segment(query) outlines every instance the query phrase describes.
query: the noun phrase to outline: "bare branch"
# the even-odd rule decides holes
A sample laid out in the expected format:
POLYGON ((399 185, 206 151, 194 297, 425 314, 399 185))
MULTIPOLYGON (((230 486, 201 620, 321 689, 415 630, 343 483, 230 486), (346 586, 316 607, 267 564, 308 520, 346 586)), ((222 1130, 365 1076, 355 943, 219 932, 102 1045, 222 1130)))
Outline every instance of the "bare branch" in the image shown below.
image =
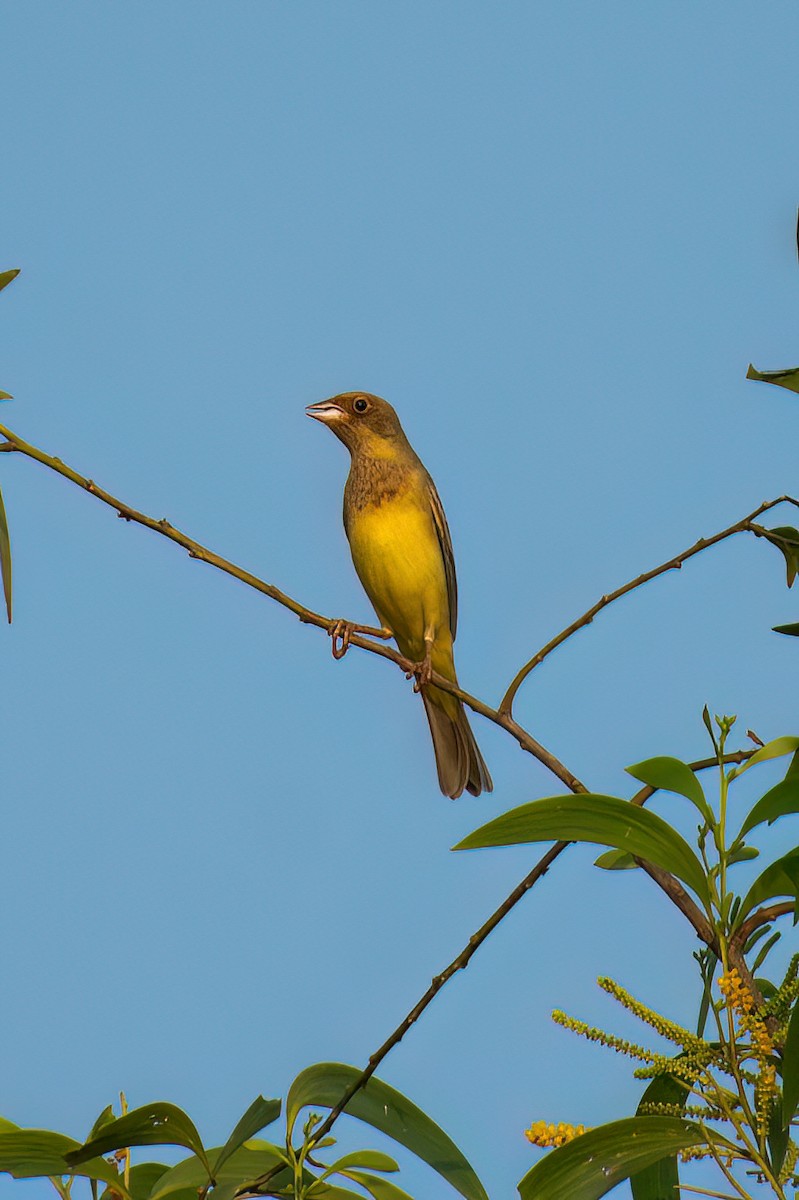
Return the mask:
MULTIPOLYGON (((567 767, 512 718, 511 709, 514 696, 524 678, 547 654, 613 600, 661 573, 677 567, 688 558, 724 538, 749 528, 754 517, 784 501, 799 506, 799 502, 785 495, 762 505, 744 520, 709 539, 703 539, 685 553, 602 598, 597 605, 555 639, 520 671, 497 710, 433 672, 432 680, 437 686, 459 697, 466 706, 507 731, 521 747, 549 769, 573 794, 588 793, 588 789, 567 767)), ((150 529, 186 549, 190 556, 211 565, 270 598, 295 614, 302 622, 329 631, 338 623, 304 606, 280 590, 200 544, 171 525, 165 518, 157 520, 137 511, 58 459, 36 448, 0 424, 0 434, 8 440, 0 444, 0 452, 19 452, 54 471, 116 511, 119 517, 150 529)), ((314 1143, 326 1135, 356 1093, 363 1088, 379 1066, 454 974, 465 968, 482 943, 571 843, 561 840, 555 843, 469 940, 457 957, 440 973, 382 1046, 371 1056, 366 1067, 314 1133, 314 1143)), ((718 949, 714 931, 687 892, 673 876, 648 862, 637 860, 691 923, 700 938, 713 949, 718 949)), ((385 629, 355 626, 348 643, 393 662, 407 674, 414 665, 392 648, 371 639, 386 637, 385 629)), ((644 786, 633 798, 632 803, 642 806, 656 789, 644 786)), ((274 1171, 255 1181, 248 1191, 263 1191, 274 1171)), ((690 764, 695 771, 716 765, 715 757, 690 764)), ((753 752, 741 751, 726 757, 726 761, 742 762, 753 752)))
MULTIPOLYGON (((118 516, 129 522, 133 522, 160 534, 188 551, 190 557, 206 563, 265 595, 295 614, 302 622, 329 631, 337 622, 306 607, 279 589, 217 554, 180 531, 164 518, 157 520, 140 512, 108 492, 63 462, 28 443, 1 424, 0 434, 8 440, 0 446, 1 451, 15 451, 27 456, 59 474, 117 512, 118 516)), ((459 697, 468 707, 508 731, 523 749, 535 757, 573 791, 584 792, 588 790, 555 756, 539 743, 508 714, 502 714, 462 690, 440 675, 433 673, 432 680, 438 687, 459 697)), ((414 666, 393 648, 376 642, 372 638, 385 638, 386 630, 356 625, 348 643, 394 662, 407 675, 414 666)))
POLYGON ((731 946, 734 945, 741 950, 752 932, 761 926, 769 923, 781 916, 791 914, 796 910, 796 900, 777 903, 768 907, 762 907, 750 916, 736 931, 731 941, 731 946))
POLYGON ((660 575, 672 570, 680 569, 685 561, 727 538, 741 532, 751 532, 758 536, 766 536, 768 531, 752 524, 758 516, 783 502, 799 507, 799 500, 786 494, 775 499, 764 502, 744 518, 709 538, 700 538, 693 546, 656 567, 638 576, 621 587, 603 596, 590 608, 545 645, 520 669, 507 690, 499 706, 499 713, 511 714, 514 700, 521 685, 533 670, 554 650, 580 629, 590 624, 600 611, 618 599, 660 575))

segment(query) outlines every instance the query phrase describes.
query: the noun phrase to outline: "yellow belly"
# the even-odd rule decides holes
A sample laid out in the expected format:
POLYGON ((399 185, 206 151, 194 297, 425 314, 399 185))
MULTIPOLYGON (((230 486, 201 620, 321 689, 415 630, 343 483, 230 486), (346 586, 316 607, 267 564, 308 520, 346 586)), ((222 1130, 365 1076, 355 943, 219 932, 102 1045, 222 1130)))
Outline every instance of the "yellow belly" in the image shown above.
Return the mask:
POLYGON ((434 659, 439 659, 442 666, 452 661, 447 588, 441 549, 430 511, 406 493, 385 500, 382 504, 361 509, 350 517, 348 535, 355 569, 382 623, 391 629, 403 654, 417 662, 425 657, 425 634, 434 639, 434 659))

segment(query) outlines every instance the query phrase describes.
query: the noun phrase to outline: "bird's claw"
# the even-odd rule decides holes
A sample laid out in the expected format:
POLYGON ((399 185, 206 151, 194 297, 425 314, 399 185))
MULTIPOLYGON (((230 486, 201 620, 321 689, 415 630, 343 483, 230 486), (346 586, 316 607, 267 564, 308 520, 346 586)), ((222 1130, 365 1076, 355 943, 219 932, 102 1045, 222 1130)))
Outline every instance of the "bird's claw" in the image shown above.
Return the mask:
POLYGON ((422 661, 414 664, 406 675, 407 680, 414 679, 413 691, 416 693, 420 692, 422 688, 430 684, 432 677, 432 663, 429 657, 422 661))
POLYGON ((338 619, 331 622, 327 629, 328 634, 332 640, 332 652, 334 659, 341 660, 347 653, 354 627, 351 623, 343 619, 338 619))

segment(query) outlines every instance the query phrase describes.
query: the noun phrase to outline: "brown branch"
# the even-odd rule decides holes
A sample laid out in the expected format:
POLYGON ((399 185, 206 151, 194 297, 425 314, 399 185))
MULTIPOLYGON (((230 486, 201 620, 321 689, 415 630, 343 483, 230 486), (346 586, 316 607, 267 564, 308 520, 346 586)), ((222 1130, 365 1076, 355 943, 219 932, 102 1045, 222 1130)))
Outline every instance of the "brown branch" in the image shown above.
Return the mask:
MULTIPOLYGON (((157 520, 133 508, 63 462, 28 443, 5 426, 0 425, 0 434, 8 440, 0 445, 0 451, 21 453, 54 471, 114 510, 120 518, 143 526, 165 537, 188 551, 190 557, 206 563, 265 595, 293 613, 303 622, 327 631, 334 625, 334 621, 306 607, 279 589, 217 554, 180 531, 164 518, 157 520)), ((470 708, 510 733, 524 750, 531 754, 573 791, 584 792, 588 790, 563 764, 515 721, 510 714, 502 714, 434 672, 431 679, 437 686, 457 696, 470 708)), ((385 630, 366 626, 354 626, 361 631, 350 636, 350 644, 391 661, 407 674, 413 670, 413 665, 392 647, 370 640, 385 637, 385 630)))
MULTIPOLYGON (((381 1063, 398 1044, 453 975, 467 967, 474 953, 510 911, 547 871, 564 850, 575 843, 560 841, 553 844, 482 926, 470 937, 465 947, 443 971, 432 979, 430 986, 386 1040, 370 1057, 363 1071, 348 1087, 322 1123, 314 1130, 313 1143, 325 1137, 354 1096, 364 1088, 381 1063)), ((703 942, 718 950, 714 932, 699 908, 674 877, 667 872, 641 860, 636 860, 686 916, 703 942)), ((281 1167, 277 1167, 253 1182, 244 1194, 263 1194, 261 1190, 281 1167)), ((634 795, 631 804, 642 806, 658 789, 647 785, 634 795)), ((718 766, 717 758, 713 757, 690 763, 690 770, 695 772, 718 766)), ((740 763, 750 758, 755 751, 738 751, 724 756, 725 763, 740 763)))
POLYGON ((759 536, 765 536, 769 532, 753 525, 756 518, 766 511, 782 503, 789 503, 799 507, 799 500, 786 494, 775 499, 764 502, 744 518, 711 537, 701 538, 691 547, 656 567, 642 574, 615 590, 602 596, 594 605, 541 648, 517 673, 507 690, 499 706, 499 713, 510 715, 518 689, 529 675, 548 655, 580 629, 590 624, 600 611, 618 599, 667 571, 681 569, 684 562, 711 546, 739 532, 752 532, 759 536))
MULTIPOLYGON (((165 519, 156 520, 132 508, 56 458, 31 445, 0 424, 0 433, 8 440, 0 445, 0 452, 19 452, 54 471, 116 511, 118 516, 157 532, 187 550, 191 557, 203 561, 265 595, 295 614, 303 622, 330 631, 334 622, 299 603, 285 593, 183 534, 165 519)), ((513 738, 577 795, 589 790, 568 768, 511 717, 512 701, 521 682, 535 665, 562 641, 613 600, 721 539, 748 527, 754 517, 781 502, 799 503, 788 496, 764 503, 749 517, 710 539, 703 539, 684 554, 607 596, 523 668, 497 711, 434 672, 432 678, 436 685, 460 698, 470 708, 507 731, 513 738)), ((465 969, 477 949, 524 895, 530 890, 571 842, 557 841, 470 939, 458 956, 441 972, 382 1046, 371 1056, 365 1069, 353 1082, 322 1124, 314 1131, 313 1144, 326 1135, 356 1093, 364 1087, 377 1068, 457 971, 465 969)), ((684 914, 702 940, 715 949, 715 934, 699 909, 675 878, 667 872, 641 860, 636 860, 684 914)), ((349 643, 395 663, 407 674, 414 666, 394 649, 370 639, 385 637, 384 630, 358 625, 359 632, 352 635, 349 643)), ((647 786, 638 792, 631 802, 641 805, 657 790, 647 786)), ((254 1182, 250 1189, 262 1189, 276 1172, 272 1171, 254 1182)), ((691 769, 700 770, 715 765, 715 758, 693 763, 691 769)), ((728 756, 728 761, 741 761, 751 755, 750 751, 728 756)))
POLYGON ((754 913, 735 931, 730 943, 741 950, 749 937, 757 928, 772 921, 781 916, 793 913, 796 907, 796 900, 777 903, 768 907, 762 907, 754 913))

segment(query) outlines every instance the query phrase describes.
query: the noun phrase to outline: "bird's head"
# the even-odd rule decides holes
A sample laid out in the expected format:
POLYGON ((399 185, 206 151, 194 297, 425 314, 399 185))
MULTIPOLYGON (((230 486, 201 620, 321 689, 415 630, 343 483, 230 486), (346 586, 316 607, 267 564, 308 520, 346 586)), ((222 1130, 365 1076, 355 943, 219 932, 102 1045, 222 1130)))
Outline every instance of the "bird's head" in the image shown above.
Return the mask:
POLYGON ((375 457, 392 457, 408 444, 395 410, 387 401, 373 394, 355 391, 336 395, 330 399, 307 406, 306 412, 309 416, 329 426, 333 433, 347 446, 351 453, 365 453, 375 457))

